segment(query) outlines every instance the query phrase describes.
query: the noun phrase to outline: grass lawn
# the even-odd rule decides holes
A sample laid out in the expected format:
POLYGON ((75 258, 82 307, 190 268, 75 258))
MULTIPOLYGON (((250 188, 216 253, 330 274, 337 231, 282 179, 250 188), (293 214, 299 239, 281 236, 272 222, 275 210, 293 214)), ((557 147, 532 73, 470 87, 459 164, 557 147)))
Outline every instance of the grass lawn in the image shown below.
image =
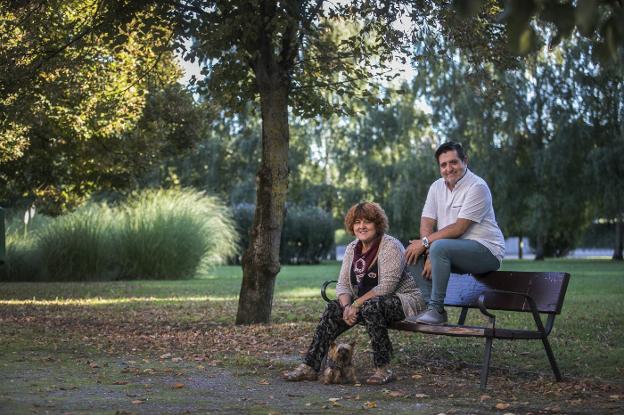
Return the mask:
MULTIPOLYGON (((321 282, 337 277, 340 263, 331 262, 316 266, 284 266, 277 280, 272 325, 234 326, 241 275, 240 267, 222 266, 201 278, 179 281, 142 281, 87 283, 0 283, 0 376, 13 380, 0 387, 0 413, 67 412, 61 401, 46 406, 52 390, 85 389, 90 386, 121 384, 126 390, 122 399, 135 412, 168 413, 163 407, 153 407, 145 412, 144 389, 139 392, 130 390, 139 378, 146 385, 159 375, 174 385, 158 395, 171 403, 177 370, 187 374, 217 370, 215 377, 225 379, 218 371, 222 368, 272 381, 281 369, 291 366, 310 341, 312 331, 324 306, 319 294, 321 282), (42 381, 31 380, 38 366, 68 373, 60 377, 41 375, 42 381), (18 388, 30 385, 27 392, 18 388)), ((489 401, 495 413, 495 403, 522 402, 521 394, 553 400, 559 410, 582 414, 585 403, 606 412, 622 410, 624 361, 624 264, 605 260, 548 260, 544 262, 508 260, 503 264, 506 270, 566 271, 572 275, 562 312, 550 337, 556 358, 567 382, 555 385, 541 342, 495 341, 490 386, 503 395, 481 395, 477 388, 484 341, 477 339, 462 339, 391 332, 397 363, 405 385, 421 384, 432 391, 450 387, 458 392, 445 397, 447 404, 469 412, 484 413, 478 409, 489 401)), ((371 369, 365 329, 357 327, 344 336, 358 340, 356 363, 361 370, 371 369)), ((498 315, 500 325, 533 326, 529 315, 498 315)), ((517 406, 517 413, 539 412, 528 404, 517 406)), ((433 405, 433 414, 450 409, 433 405)), ((479 311, 473 311, 469 319, 480 320, 479 311)), ((260 405, 257 413, 267 413, 269 406, 260 405)), ((380 404, 387 396, 382 394, 376 398, 380 404)), ((329 409, 339 411, 333 400, 329 409)), ((76 412, 83 407, 68 407, 76 412)), ((245 411, 256 411, 247 405, 245 411)))

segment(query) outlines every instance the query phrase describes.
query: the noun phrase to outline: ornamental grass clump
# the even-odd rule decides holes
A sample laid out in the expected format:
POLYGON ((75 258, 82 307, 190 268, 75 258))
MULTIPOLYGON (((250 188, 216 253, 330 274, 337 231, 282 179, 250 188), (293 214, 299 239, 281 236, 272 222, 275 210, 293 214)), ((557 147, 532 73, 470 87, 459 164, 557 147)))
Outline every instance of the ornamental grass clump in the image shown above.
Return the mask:
POLYGON ((52 218, 38 214, 30 222, 26 227, 21 217, 14 215, 7 219, 6 236, 6 263, 0 274, 0 278, 5 281, 38 280, 45 278, 42 274, 43 268, 41 255, 36 236, 39 230, 48 225, 52 218))
POLYGON ((217 199, 190 189, 171 189, 167 190, 147 190, 133 194, 125 201, 113 207, 103 203, 86 205, 66 215, 51 219, 29 232, 20 232, 17 225, 15 230, 7 233, 7 266, 2 279, 12 281, 76 281, 138 279, 171 279, 192 278, 209 267, 221 262, 236 254, 237 244, 237 234, 229 212, 217 199))
POLYGON ((192 277, 207 267, 220 263, 236 253, 237 234, 229 212, 217 199, 191 189, 169 189, 167 190, 149 190, 132 195, 121 208, 121 221, 119 225, 119 255, 123 279, 176 279, 192 277))
POLYGON ((105 204, 88 204, 66 215, 60 216, 51 221, 36 234, 35 238, 41 257, 42 264, 41 277, 46 280, 59 281, 72 280, 76 281, 105 280, 115 279, 118 274, 118 266, 115 249, 116 241, 116 232, 113 220, 115 212, 105 204))

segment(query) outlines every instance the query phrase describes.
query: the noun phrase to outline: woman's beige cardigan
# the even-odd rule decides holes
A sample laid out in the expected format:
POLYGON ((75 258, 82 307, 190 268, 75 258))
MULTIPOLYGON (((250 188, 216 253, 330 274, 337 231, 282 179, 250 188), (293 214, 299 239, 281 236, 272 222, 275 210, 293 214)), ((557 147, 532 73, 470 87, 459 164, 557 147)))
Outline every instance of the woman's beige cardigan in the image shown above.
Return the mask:
MULTIPOLYGON (((379 248, 378 257, 378 285, 372 289, 379 295, 396 294, 400 299, 406 317, 416 315, 426 309, 426 304, 419 289, 410 275, 406 272, 405 250, 400 241, 389 235, 383 235, 379 248)), ((349 294, 353 300, 357 297, 357 285, 351 285, 350 274, 355 248, 358 241, 354 240, 347 246, 343 260, 338 282, 336 288, 336 295, 349 294)))

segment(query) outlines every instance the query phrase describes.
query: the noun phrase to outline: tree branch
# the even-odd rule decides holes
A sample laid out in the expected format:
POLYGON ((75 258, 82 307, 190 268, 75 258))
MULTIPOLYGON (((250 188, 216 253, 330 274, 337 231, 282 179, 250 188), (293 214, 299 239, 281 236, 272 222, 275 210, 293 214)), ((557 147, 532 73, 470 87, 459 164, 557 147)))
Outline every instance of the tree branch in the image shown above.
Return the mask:
POLYGON ((303 90, 306 89, 323 87, 327 87, 331 86, 332 87, 351 84, 358 81, 364 81, 362 80, 372 79, 383 76, 383 75, 391 72, 391 69, 383 72, 366 77, 366 76, 359 77, 349 78, 343 81, 337 82, 317 82, 305 85, 301 85, 293 87, 293 91, 303 90))

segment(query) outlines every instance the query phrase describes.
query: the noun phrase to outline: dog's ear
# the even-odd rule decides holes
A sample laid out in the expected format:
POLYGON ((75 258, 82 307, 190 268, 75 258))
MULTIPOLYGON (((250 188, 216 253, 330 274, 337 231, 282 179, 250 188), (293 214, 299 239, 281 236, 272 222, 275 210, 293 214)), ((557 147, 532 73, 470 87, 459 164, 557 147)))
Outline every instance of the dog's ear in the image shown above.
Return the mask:
POLYGON ((330 350, 333 349, 337 348, 335 347, 337 346, 335 341, 332 341, 330 344, 330 350))

